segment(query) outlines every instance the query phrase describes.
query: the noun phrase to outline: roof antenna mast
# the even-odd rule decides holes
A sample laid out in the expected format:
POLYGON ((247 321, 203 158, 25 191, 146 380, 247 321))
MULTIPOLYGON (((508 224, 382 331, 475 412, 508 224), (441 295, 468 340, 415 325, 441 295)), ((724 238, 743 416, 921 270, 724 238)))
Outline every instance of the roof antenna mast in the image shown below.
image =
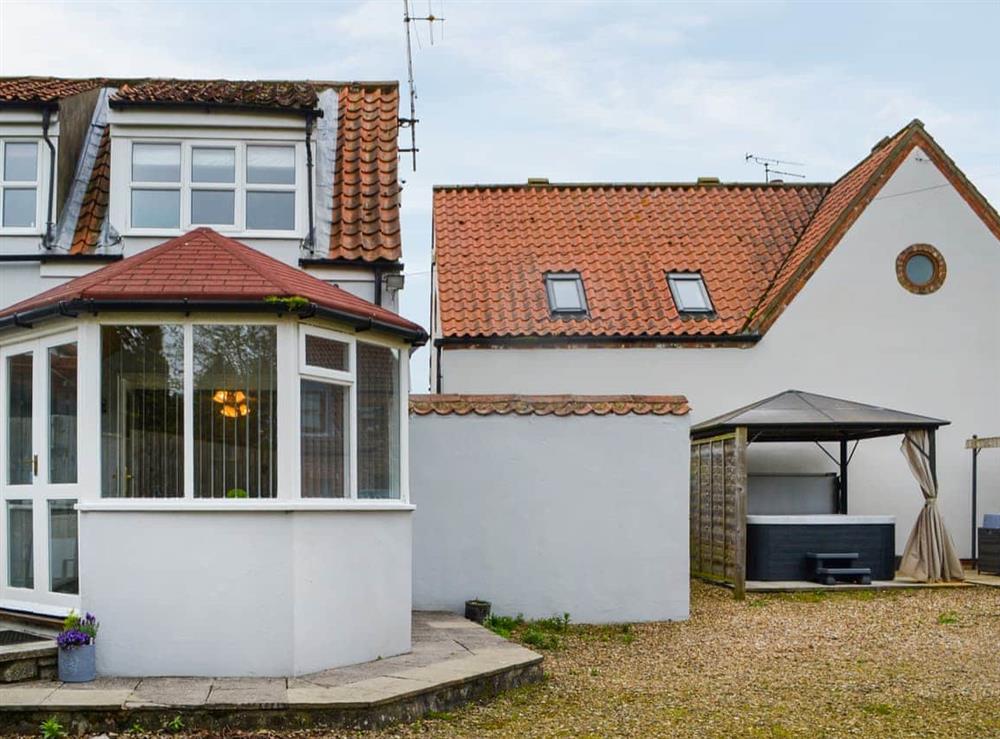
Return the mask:
POLYGON ((800 178, 805 178, 803 174, 775 169, 774 165, 780 166, 784 165, 798 167, 805 167, 803 163, 758 156, 748 152, 745 156, 745 162, 751 162, 764 167, 765 183, 771 183, 771 175, 779 175, 800 178))
MULTIPOLYGON (((417 96, 414 80, 412 55, 411 34, 411 23, 415 21, 422 21, 428 23, 429 36, 431 45, 434 45, 434 23, 439 22, 443 23, 445 18, 434 15, 431 6, 432 0, 428 0, 428 12, 426 16, 416 17, 411 15, 409 0, 403 0, 404 10, 404 24, 406 35, 406 46, 410 110, 409 118, 399 117, 399 125, 404 128, 409 127, 411 135, 411 147, 398 150, 402 153, 411 153, 413 171, 416 171, 416 162, 418 149, 416 145, 415 126, 418 121, 415 110, 415 103, 417 96)), ((419 48, 420 41, 419 34, 417 34, 417 43, 419 48)), ((442 25, 441 37, 443 38, 443 27, 442 25)))

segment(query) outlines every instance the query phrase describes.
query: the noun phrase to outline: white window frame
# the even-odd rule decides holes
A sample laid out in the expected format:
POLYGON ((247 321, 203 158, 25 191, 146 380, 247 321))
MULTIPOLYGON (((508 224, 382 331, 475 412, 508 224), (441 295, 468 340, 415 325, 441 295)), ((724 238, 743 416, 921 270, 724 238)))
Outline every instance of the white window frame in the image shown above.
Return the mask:
POLYGON ((672 298, 678 313, 683 314, 711 314, 715 312, 714 306, 701 272, 672 272, 667 274, 667 279, 672 298), (706 307, 685 307, 674 284, 678 282, 695 282, 700 289, 706 307))
MULTIPOLYGON (((349 400, 348 404, 349 422, 347 488, 343 500, 357 500, 358 446, 357 429, 358 425, 356 373, 357 369, 356 348, 356 339, 349 335, 333 330, 300 324, 298 334, 299 357, 298 376, 296 380, 296 393, 300 393, 302 379, 347 387, 349 400), (306 339, 307 335, 347 344, 348 371, 341 371, 306 364, 306 339)), ((295 411, 299 414, 297 442, 301 433, 301 400, 300 396, 295 411)), ((301 473, 295 482, 298 490, 297 496, 301 498, 301 473)), ((299 448, 296 462, 297 470, 301 465, 301 448, 299 448)))
POLYGON ((0 234, 9 235, 39 235, 44 232, 47 213, 45 205, 48 191, 47 162, 48 158, 41 139, 36 137, 2 136, 0 140, 0 234), (8 189, 15 190, 32 188, 36 189, 35 206, 35 227, 3 227, 3 212, 4 198, 3 193, 8 189), (5 151, 7 143, 36 143, 36 176, 34 181, 6 181, 5 163, 5 151))
POLYGON ((553 315, 584 316, 590 312, 581 273, 574 271, 565 272, 549 272, 545 274, 546 293, 550 311, 553 315), (555 282, 572 282, 576 286, 580 304, 578 308, 558 307, 554 286, 555 282))
MULTIPOLYGON (((124 218, 126 236, 170 236, 183 234, 195 228, 207 226, 221 233, 249 238, 299 238, 303 229, 302 205, 307 195, 304 179, 305 158, 303 144, 289 140, 202 138, 134 137, 124 141, 125 173, 120 186, 112 189, 112 200, 117 192, 126 206, 117 210, 124 218), (138 144, 180 145, 181 154, 180 182, 175 183, 132 181, 132 165, 133 147, 138 144), (132 191, 140 189, 178 189, 180 193, 179 224, 177 228, 132 226, 132 191), (247 146, 271 146, 289 148, 294 152, 294 184, 264 184, 248 183, 246 177, 247 146), (246 208, 247 192, 292 192, 294 196, 293 212, 294 224, 291 230, 269 229, 247 229, 246 224, 246 208), (208 183, 191 181, 192 150, 196 148, 234 149, 235 153, 235 183, 208 183), (191 223, 191 199, 193 190, 225 190, 234 192, 234 224, 213 224, 191 223)), ((111 176, 115 177, 114 165, 111 176)))

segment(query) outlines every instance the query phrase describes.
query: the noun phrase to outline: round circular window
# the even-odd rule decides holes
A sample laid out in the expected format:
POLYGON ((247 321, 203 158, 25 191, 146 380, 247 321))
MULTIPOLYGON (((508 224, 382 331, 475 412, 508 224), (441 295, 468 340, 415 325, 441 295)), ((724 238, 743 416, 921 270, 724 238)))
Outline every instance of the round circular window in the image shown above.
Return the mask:
POLYGON ((914 244, 902 251, 897 258, 896 263, 897 278, 902 286, 909 291, 916 294, 929 294, 939 289, 943 283, 946 275, 946 265, 943 257, 938 250, 928 244, 914 244))

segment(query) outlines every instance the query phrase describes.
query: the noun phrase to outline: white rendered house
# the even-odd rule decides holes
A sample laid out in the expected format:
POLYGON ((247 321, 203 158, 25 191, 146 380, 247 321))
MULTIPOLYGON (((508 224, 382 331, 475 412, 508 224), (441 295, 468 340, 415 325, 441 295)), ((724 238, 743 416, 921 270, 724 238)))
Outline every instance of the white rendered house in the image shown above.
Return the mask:
MULTIPOLYGON (((722 183, 710 177, 694 183, 471 185, 435 189, 432 385, 443 393, 681 393, 690 400, 692 424, 791 388, 949 419, 936 440, 941 510, 961 556, 970 557, 971 457, 963 444, 968 437, 993 433, 1000 421, 1000 334, 996 317, 1000 311, 1000 217, 917 120, 887 138, 835 183, 722 183)), ((866 441, 851 463, 852 513, 894 516, 898 555, 922 504, 895 439, 866 441)), ((836 472, 837 466, 819 450, 773 444, 750 449, 750 475, 836 472)), ((1000 510, 1000 491, 995 486, 981 489, 979 513, 1000 510)), ((984 479, 1000 474, 1000 460, 982 457, 984 479)))
POLYGON ((105 675, 293 675, 405 652, 410 648, 411 512, 408 496, 406 405, 409 349, 426 338, 414 323, 207 229, 198 229, 0 311, 0 448, 0 525, 5 533, 0 582, 3 608, 59 615, 74 607, 98 613, 102 623, 98 668, 105 675))
POLYGON ((60 617, 71 608, 93 610, 103 622, 98 670, 108 675, 292 675, 406 652, 410 649, 411 533, 407 462, 408 354, 425 332, 396 314, 402 272, 399 215, 397 83, 371 83, 14 77, 0 79, 0 513, 0 610, 60 617))

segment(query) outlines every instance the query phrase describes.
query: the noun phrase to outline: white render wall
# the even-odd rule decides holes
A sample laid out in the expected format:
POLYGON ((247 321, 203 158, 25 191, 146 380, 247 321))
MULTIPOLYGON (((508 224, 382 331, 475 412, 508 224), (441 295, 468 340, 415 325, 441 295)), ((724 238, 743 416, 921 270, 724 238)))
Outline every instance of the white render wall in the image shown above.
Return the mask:
POLYGON ((83 610, 95 613, 101 622, 98 655, 98 674, 116 676, 283 676, 303 674, 403 653, 410 650, 411 590, 411 509, 400 505, 397 510, 225 510, 89 511, 84 503, 80 518, 83 610))
MULTIPOLYGON (((692 406, 692 424, 787 389, 799 389, 951 420, 938 434, 939 505, 962 558, 970 556, 971 453, 963 448, 970 435, 1000 435, 1000 244, 921 150, 914 150, 756 347, 749 349, 724 348, 538 349, 444 350, 442 393, 683 393, 692 406), (918 241, 934 245, 947 261, 947 278, 939 292, 923 296, 909 294, 897 282, 894 263, 900 251, 918 241)), ((897 517, 896 550, 901 552, 923 501, 899 450, 899 438, 862 441, 850 466, 850 512, 861 514, 891 514, 897 517)), ((782 448, 766 445, 750 446, 750 472, 835 472, 835 467, 815 446, 800 444, 782 448)), ((1000 454, 981 453, 979 512, 1000 512, 1000 454)))
POLYGON ((414 608, 462 612, 465 599, 490 599, 494 613, 539 618, 568 612, 574 621, 595 623, 687 619, 689 598, 688 506, 689 428, 687 416, 411 416, 410 452, 411 500, 418 506, 414 519, 414 608))

